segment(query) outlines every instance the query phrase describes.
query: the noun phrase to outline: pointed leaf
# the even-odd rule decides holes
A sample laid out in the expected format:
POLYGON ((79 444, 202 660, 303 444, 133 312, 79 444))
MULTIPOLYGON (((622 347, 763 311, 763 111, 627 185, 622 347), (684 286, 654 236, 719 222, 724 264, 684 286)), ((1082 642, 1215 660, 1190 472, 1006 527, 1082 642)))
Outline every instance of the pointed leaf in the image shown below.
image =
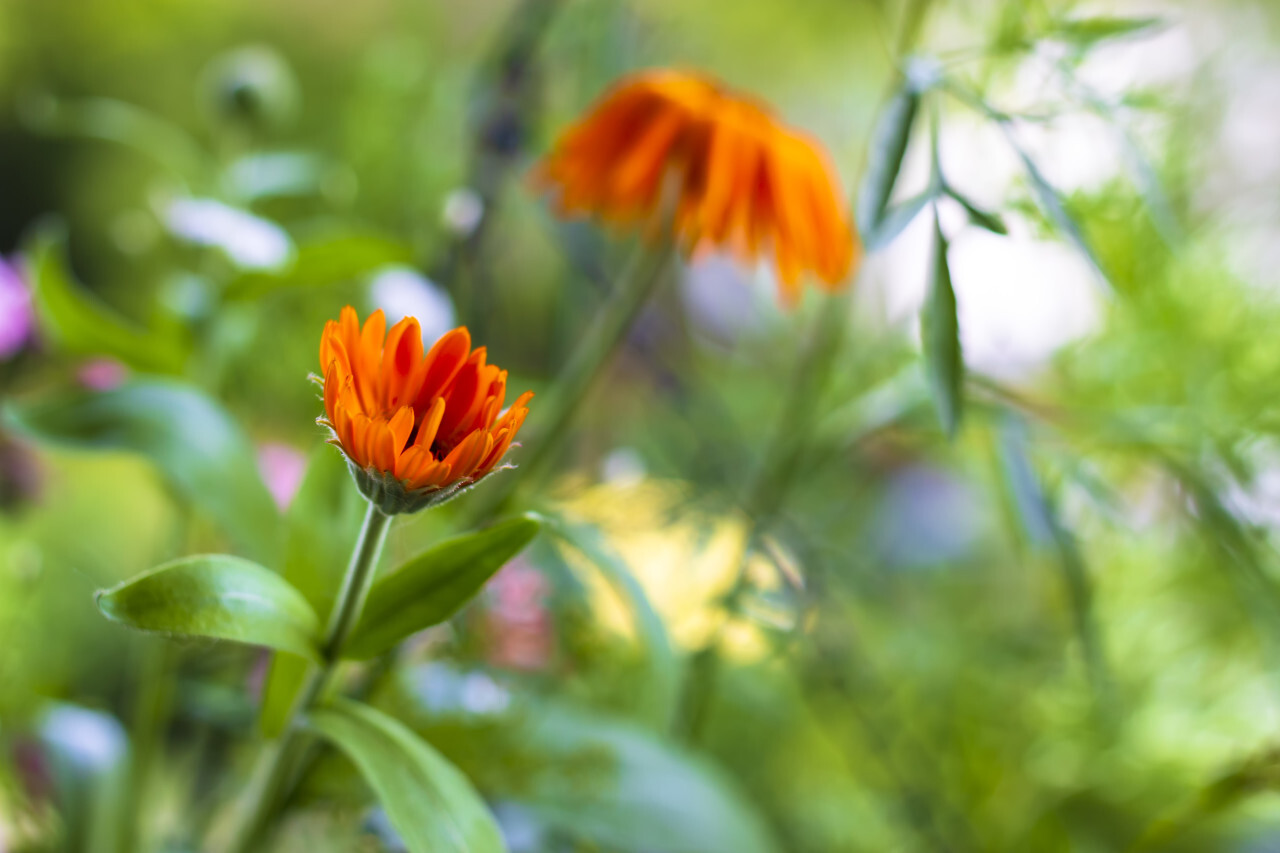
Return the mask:
POLYGON ((949 437, 954 436, 960 422, 962 414, 964 368, 960 343, 956 300, 951 280, 947 258, 948 243, 942 234, 935 210, 934 225, 935 236, 934 253, 931 265, 931 279, 922 315, 922 329, 921 334, 926 367, 937 411, 944 430, 949 437))
POLYGON ((915 85, 908 79, 904 79, 900 89, 893 95, 880 116, 873 134, 866 172, 858 198, 857 209, 858 227, 868 241, 879 229, 899 174, 919 105, 920 95, 915 85))
POLYGON ((876 229, 866 240, 867 249, 873 251, 880 249, 890 244, 916 217, 925 206, 935 198, 935 192, 931 189, 886 209, 876 229))
POLYGON ((993 233, 1004 236, 1008 234, 1007 226, 1003 220, 998 214, 984 210, 951 187, 946 187, 946 194, 961 205, 966 212, 971 223, 993 233))
POLYGON ((526 514, 444 542, 430 549, 376 582, 371 590, 361 618, 343 651, 343 657, 369 658, 388 650, 410 635, 446 620, 475 596, 489 579, 532 540, 540 528, 541 521, 534 515, 526 514))
POLYGON ((1157 17, 1124 17, 1099 16, 1059 22, 1054 31, 1056 37, 1081 47, 1088 47, 1105 40, 1150 35, 1153 30, 1164 26, 1165 21, 1157 17))
POLYGON ((1026 536, 1033 545, 1043 549, 1051 545, 1072 612, 1072 621, 1083 662, 1097 699, 1108 703, 1111 680, 1099 623, 1095 612, 1093 585, 1075 536, 1062 523, 1054 505, 1033 468, 1026 447, 1025 424, 1015 416, 1009 415, 1001 431, 1000 453, 1008 491, 1018 511, 1026 536))
POLYGON ((228 555, 199 555, 173 561, 97 594, 98 608, 111 620, 141 630, 181 636, 217 639, 269 647, 318 660, 319 620, 302 595, 274 572, 250 561, 228 555))
POLYGON ((1032 190, 1044 214, 1053 224, 1081 253, 1094 269, 1100 280, 1110 287, 1110 281, 1098 257, 1078 224, 1067 210, 1059 194, 1048 181, 1033 160, 1018 144, 1007 122, 1001 122, 1001 126, 1023 164, 1032 190))
POLYGON ((487 806, 464 775, 429 745, 400 722, 368 706, 342 699, 332 706, 311 713, 309 727, 341 749, 360 770, 411 853, 503 853, 506 849, 502 836, 487 806))
POLYGON ((257 469, 251 446, 234 420, 214 401, 195 388, 174 380, 136 379, 118 388, 103 392, 77 391, 4 407, 6 425, 38 441, 79 449, 129 451, 142 454, 159 468, 173 488, 220 523, 229 535, 265 560, 274 555, 279 515, 257 469))
POLYGON ((49 226, 40 230, 26 253, 29 259, 34 301, 43 329, 68 352, 109 356, 139 370, 163 373, 178 373, 187 359, 187 347, 184 341, 132 325, 94 297, 91 293, 74 282, 65 259, 65 235, 59 226, 49 226))

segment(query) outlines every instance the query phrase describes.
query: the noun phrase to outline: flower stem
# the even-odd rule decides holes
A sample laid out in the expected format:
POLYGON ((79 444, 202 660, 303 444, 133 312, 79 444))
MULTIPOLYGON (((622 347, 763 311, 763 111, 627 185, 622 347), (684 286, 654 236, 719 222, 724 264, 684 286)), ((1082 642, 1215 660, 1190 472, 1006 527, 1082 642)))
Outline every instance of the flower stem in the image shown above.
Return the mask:
POLYGON ((263 748, 240 804, 236 825, 224 853, 248 853, 253 850, 273 814, 296 778, 296 759, 305 743, 300 724, 328 687, 339 661, 341 650, 358 621, 374 577, 378 561, 392 518, 370 503, 354 550, 333 608, 321 647, 322 664, 311 667, 295 702, 283 735, 263 748))
POLYGON ((814 326, 795 368, 780 415, 761 463, 748 485, 742 506, 756 527, 766 525, 778 510, 806 444, 808 426, 815 415, 822 395, 826 392, 836 357, 842 345, 849 317, 850 289, 827 299, 814 320, 814 326))
POLYGON ((353 630, 362 611, 375 574, 376 567, 393 516, 383 514, 372 502, 368 508, 360 533, 329 621, 321 653, 331 669, 336 661, 338 654, 353 630))
POLYGON ((472 520, 477 521, 497 515, 510 501, 518 482, 539 477, 566 437, 566 431, 598 378, 608 364, 666 272, 674 255, 674 247, 669 243, 656 251, 642 243, 629 261, 609 301, 597 316, 553 385, 552 396, 544 408, 536 439, 520 463, 520 477, 503 478, 502 487, 489 491, 489 501, 476 506, 472 520))
MULTIPOLYGON (((743 546, 735 568, 735 583, 722 600, 730 617, 737 611, 747 587, 745 567, 755 540, 773 520, 783 505, 786 492, 803 454, 810 425, 826 387, 843 340, 848 317, 848 294, 830 298, 815 319, 814 327, 799 358, 775 427, 759 466, 748 483, 741 506, 747 517, 743 546)), ((720 666, 719 644, 726 624, 722 622, 705 647, 693 655, 678 720, 682 734, 689 743, 695 743, 701 738, 718 685, 720 666)))

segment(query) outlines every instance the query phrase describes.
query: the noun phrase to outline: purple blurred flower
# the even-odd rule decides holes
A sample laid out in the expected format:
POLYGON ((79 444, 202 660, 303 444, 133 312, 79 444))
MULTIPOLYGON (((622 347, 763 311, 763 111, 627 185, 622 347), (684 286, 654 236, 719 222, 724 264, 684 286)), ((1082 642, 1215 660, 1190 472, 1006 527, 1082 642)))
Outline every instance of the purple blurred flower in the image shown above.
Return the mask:
POLYGON ((85 362, 79 368, 77 372, 77 378, 84 387, 96 391, 107 391, 117 388, 124 382, 128 375, 128 369, 121 363, 111 358, 96 358, 85 362))
POLYGON ((34 313, 29 288, 16 267, 0 257, 0 360, 6 360, 17 354, 31 338, 34 332, 34 313))
POLYGON ((278 507, 283 511, 288 508, 301 484, 306 466, 306 457, 302 452, 291 446, 279 443, 266 443, 259 446, 258 453, 258 467, 267 487, 278 507))

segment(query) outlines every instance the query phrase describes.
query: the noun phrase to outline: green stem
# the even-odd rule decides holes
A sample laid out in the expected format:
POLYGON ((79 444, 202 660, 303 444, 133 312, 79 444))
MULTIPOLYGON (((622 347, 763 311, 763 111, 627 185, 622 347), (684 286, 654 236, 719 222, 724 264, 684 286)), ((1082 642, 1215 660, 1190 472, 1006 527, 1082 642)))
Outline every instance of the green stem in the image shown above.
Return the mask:
MULTIPOLYGON (((841 342, 846 321, 850 287, 821 311, 814 331, 800 360, 775 432, 761 464, 746 491, 743 507, 748 517, 748 530, 734 585, 724 600, 729 613, 735 612, 746 589, 745 564, 754 540, 780 509, 786 489, 805 449, 804 438, 818 399, 825 387, 841 342)), ((693 744, 701 737, 716 688, 720 669, 719 644, 723 623, 705 647, 694 656, 690 666, 691 675, 683 699, 680 720, 685 738, 693 744)), ((900 24, 894 47, 895 61, 900 63, 917 43, 932 0, 908 0, 900 24)))
POLYGON ((328 624, 321 648, 323 664, 311 668, 293 707, 287 727, 281 737, 265 746, 260 755, 241 802, 237 823, 225 853, 249 853, 255 846, 295 776, 295 758, 305 743, 300 724, 328 687, 340 658, 341 650, 358 621, 374 577, 378 561, 392 518, 370 504, 328 624))
MULTIPOLYGON (((731 613, 736 612, 747 586, 745 566, 754 540, 772 521, 782 506, 784 497, 804 453, 809 427, 825 389, 842 342, 848 314, 847 290, 844 295, 829 299, 817 316, 814 328, 799 359, 776 425, 761 462, 745 491, 742 506, 747 518, 744 547, 738 560, 734 585, 724 597, 725 608, 731 613)), ((707 645, 693 656, 680 717, 684 735, 691 744, 701 738, 717 685, 720 667, 719 643, 724 627, 722 623, 707 645)))
POLYGON ((474 511, 475 520, 482 520, 497 514, 510 502, 517 482, 539 477, 564 441, 568 428, 597 380, 607 366, 641 311, 661 281, 674 255, 674 247, 667 243, 659 252, 641 243, 628 263, 612 296, 595 320, 553 385, 552 397, 544 408, 536 438, 530 442, 531 450, 520 458, 520 477, 505 477, 500 488, 491 490, 489 500, 474 511))
POLYGON ((805 448, 807 429, 816 412, 820 398, 825 392, 837 354, 842 344, 849 313, 849 302, 852 287, 838 295, 829 298, 815 319, 813 331, 807 336, 805 348, 798 361, 777 423, 761 464, 747 487, 743 507, 753 522, 768 523, 777 511, 805 448))
POLYGON ((322 654, 331 667, 356 624, 362 611, 375 575, 376 566, 393 516, 385 515, 370 503, 360 533, 329 621, 322 650, 322 654))

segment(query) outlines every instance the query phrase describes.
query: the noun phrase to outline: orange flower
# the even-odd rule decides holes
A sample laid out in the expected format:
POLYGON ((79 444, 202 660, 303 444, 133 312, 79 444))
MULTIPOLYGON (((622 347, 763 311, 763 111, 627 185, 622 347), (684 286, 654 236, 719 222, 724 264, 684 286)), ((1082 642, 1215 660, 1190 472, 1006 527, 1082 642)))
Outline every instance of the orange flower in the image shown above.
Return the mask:
POLYGON ((373 312, 361 329, 355 309, 347 305, 338 320, 326 323, 320 346, 326 416, 319 421, 332 430, 332 441, 343 451, 363 493, 387 513, 409 512, 446 500, 494 471, 511 445, 526 416, 532 393, 524 393, 501 415, 505 396, 507 372, 487 363, 484 347, 472 350, 469 332, 464 326, 446 333, 425 355, 417 319, 405 318, 387 332, 383 311, 373 312))
POLYGON ((657 70, 632 75, 615 86, 578 122, 570 127, 535 173, 534 182, 557 191, 560 210, 567 215, 594 214, 613 224, 628 226, 650 223, 670 211, 676 238, 690 254, 713 248, 725 249, 748 263, 771 251, 787 303, 798 300, 802 272, 813 273, 832 291, 847 279, 860 252, 834 171, 819 143, 779 122, 762 104, 726 90, 714 80, 692 73, 657 70))

